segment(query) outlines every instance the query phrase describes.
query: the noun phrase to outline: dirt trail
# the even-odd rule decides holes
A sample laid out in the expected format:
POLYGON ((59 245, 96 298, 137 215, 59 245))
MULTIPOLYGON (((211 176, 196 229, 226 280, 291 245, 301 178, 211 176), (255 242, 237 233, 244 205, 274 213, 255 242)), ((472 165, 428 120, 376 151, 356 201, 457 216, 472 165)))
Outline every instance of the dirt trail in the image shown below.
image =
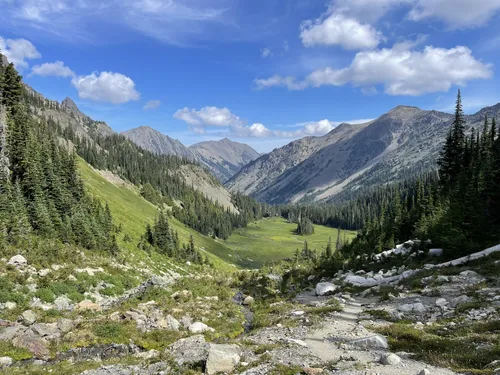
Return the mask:
MULTIPOLYGON (((324 321, 321 326, 310 330, 305 340, 311 353, 325 362, 337 363, 336 367, 342 370, 341 375, 363 375, 373 373, 387 375, 417 375, 422 369, 428 369, 432 375, 449 375, 458 374, 448 369, 438 368, 409 358, 400 353, 401 363, 397 365, 383 365, 378 362, 381 355, 389 351, 377 348, 363 349, 356 348, 349 343, 353 340, 372 336, 376 334, 370 331, 359 323, 365 305, 375 302, 375 300, 354 298, 346 302, 344 311, 328 317, 324 321)), ((306 291, 297 296, 298 301, 305 304, 313 304, 317 301, 324 301, 326 297, 317 297, 313 291, 306 291)))

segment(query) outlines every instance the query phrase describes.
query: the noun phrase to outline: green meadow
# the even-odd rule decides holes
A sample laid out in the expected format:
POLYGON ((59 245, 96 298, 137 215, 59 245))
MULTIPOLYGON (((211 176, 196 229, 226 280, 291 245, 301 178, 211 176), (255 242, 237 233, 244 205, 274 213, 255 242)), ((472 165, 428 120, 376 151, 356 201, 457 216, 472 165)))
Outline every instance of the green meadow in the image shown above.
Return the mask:
MULTIPOLYGON (((315 225, 315 234, 308 236, 300 236, 295 234, 296 224, 292 224, 281 218, 267 218, 249 224, 247 228, 236 230, 227 241, 212 238, 201 234, 189 228, 172 217, 169 222, 179 234, 182 243, 187 243, 191 234, 194 238, 195 245, 202 250, 203 254, 208 256, 211 262, 219 268, 231 269, 235 266, 241 268, 259 268, 270 262, 292 257, 297 249, 301 250, 306 239, 310 249, 316 249, 318 253, 324 250, 330 237, 334 246, 337 238, 337 229, 315 225)), ((152 223, 158 212, 157 208, 140 196, 136 188, 112 182, 102 176, 81 159, 79 165, 80 172, 87 188, 93 195, 108 203, 116 223, 123 229, 118 238, 119 245, 139 260, 146 260, 147 254, 137 250, 138 243, 147 223, 152 223), (126 233, 130 240, 124 240, 126 233)), ((347 231, 342 231, 341 236, 349 241, 355 236, 355 232, 347 231)))

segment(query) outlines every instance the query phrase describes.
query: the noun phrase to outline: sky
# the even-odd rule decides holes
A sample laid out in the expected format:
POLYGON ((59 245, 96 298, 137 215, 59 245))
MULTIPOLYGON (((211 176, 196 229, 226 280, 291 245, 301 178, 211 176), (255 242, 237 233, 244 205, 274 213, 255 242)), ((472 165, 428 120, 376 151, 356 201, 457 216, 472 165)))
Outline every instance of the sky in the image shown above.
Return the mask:
POLYGON ((471 113, 500 101, 499 84, 495 63, 500 57, 500 0, 153 0, 0 0, 0 51, 14 63, 27 83, 50 99, 61 101, 67 96, 73 99, 82 111, 97 120, 104 120, 117 132, 145 125, 178 139, 186 145, 225 137, 248 144, 260 152, 267 152, 300 137, 325 135, 341 122, 360 123, 376 118, 399 104, 446 111, 453 111, 457 89, 461 88, 466 112, 471 113))

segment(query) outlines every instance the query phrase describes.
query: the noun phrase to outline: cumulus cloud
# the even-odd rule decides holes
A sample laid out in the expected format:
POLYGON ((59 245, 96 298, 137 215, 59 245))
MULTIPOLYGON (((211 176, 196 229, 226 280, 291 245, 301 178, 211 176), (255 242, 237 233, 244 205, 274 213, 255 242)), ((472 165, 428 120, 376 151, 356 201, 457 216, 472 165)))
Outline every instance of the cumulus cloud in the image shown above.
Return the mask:
POLYGON ((33 59, 37 59, 41 57, 41 54, 37 50, 35 46, 29 41, 25 39, 5 39, 0 36, 0 53, 6 56, 9 61, 13 63, 18 70, 22 70, 28 67, 28 62, 25 60, 33 59))
POLYGON ((330 67, 316 70, 300 81, 293 77, 281 77, 276 75, 266 79, 259 79, 254 82, 259 90, 275 86, 281 86, 286 87, 290 90, 300 90, 310 87, 319 87, 327 85, 336 86, 342 86, 349 83, 364 88, 383 84, 385 92, 391 95, 421 95, 427 93, 448 91, 452 85, 464 85, 469 81, 479 79, 486 79, 492 76, 492 66, 484 63, 474 58, 470 49, 463 46, 447 49, 428 46, 421 51, 413 51, 402 48, 360 52, 356 54, 350 66, 342 69, 335 69, 330 67))
POLYGON ((72 82, 73 86, 77 89, 79 97, 82 99, 88 99, 96 101, 108 102, 114 104, 118 104, 125 103, 130 101, 139 100, 140 96, 139 92, 136 91, 134 81, 130 78, 120 73, 108 72, 102 72, 100 73, 95 73, 85 76, 80 76, 73 78, 72 82))
POLYGON ((369 24, 362 24, 357 20, 336 12, 329 15, 325 18, 323 17, 313 21, 305 21, 301 26, 300 38, 306 47, 310 47, 320 45, 339 45, 348 50, 376 48, 383 38, 382 34, 369 24))
POLYGON ((482 0, 478 1, 466 0, 332 0, 329 7, 329 13, 338 12, 350 17, 366 22, 372 23, 377 21, 389 12, 402 7, 408 9, 407 18, 414 21, 421 21, 425 19, 437 19, 442 21, 452 28, 463 28, 483 26, 487 24, 496 14, 500 9, 500 0, 482 0))
POLYGON ((53 63, 46 63, 32 67, 30 75, 48 76, 65 77, 74 77, 75 73, 68 67, 63 64, 65 63, 61 61, 57 61, 53 63))
POLYGON ((174 114, 174 118, 182 120, 192 127, 190 128, 199 133, 203 133, 206 127, 234 127, 243 125, 244 121, 234 114, 227 108, 220 108, 212 106, 210 107, 205 107, 200 110, 185 108, 179 110, 174 114))
POLYGON ((462 28, 482 26, 488 23, 491 19, 500 9, 500 0, 482 0, 478 1, 462 0, 416 0, 414 4, 413 9, 409 12, 408 16, 411 20, 418 21, 428 18, 433 18, 440 19, 453 28, 462 28))
POLYGON ((272 51, 268 48, 263 48, 261 51, 261 57, 264 58, 270 57, 272 55, 272 51))
POLYGON ((161 104, 160 100, 151 100, 147 102, 146 103, 143 107, 144 110, 153 110, 159 108, 159 107, 161 104))

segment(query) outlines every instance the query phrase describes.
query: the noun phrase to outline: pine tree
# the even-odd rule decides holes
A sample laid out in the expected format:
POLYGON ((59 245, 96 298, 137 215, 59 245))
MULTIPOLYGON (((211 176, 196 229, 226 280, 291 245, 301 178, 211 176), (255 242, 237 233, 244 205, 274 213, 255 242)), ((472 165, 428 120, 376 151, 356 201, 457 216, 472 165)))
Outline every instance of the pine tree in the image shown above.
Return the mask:
POLYGON ((332 250, 331 237, 330 237, 325 250, 325 255, 328 259, 329 258, 331 257, 333 252, 332 250))

